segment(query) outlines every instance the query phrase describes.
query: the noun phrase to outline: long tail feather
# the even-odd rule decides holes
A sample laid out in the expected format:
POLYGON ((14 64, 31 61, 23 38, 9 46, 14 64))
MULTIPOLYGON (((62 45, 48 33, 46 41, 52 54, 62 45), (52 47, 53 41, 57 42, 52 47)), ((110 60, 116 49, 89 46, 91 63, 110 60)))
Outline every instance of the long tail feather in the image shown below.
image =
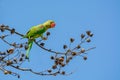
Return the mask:
POLYGON ((32 47, 33 41, 29 40, 28 43, 28 48, 26 52, 26 58, 29 59, 29 54, 32 47))

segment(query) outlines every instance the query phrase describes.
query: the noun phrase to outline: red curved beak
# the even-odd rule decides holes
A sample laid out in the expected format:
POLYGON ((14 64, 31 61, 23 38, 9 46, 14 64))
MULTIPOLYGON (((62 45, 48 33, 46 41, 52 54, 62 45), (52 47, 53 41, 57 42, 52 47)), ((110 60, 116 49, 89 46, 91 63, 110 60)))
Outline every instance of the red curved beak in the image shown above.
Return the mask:
POLYGON ((51 28, 54 28, 56 24, 55 23, 51 23, 51 28))

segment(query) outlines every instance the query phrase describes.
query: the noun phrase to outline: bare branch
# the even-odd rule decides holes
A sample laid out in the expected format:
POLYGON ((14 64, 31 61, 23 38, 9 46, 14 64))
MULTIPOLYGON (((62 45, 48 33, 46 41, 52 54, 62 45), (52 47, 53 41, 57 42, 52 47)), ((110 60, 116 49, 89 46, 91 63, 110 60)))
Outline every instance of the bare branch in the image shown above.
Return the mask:
MULTIPOLYGON (((87 49, 83 46, 87 43, 90 43, 91 41, 92 36, 93 38, 93 33, 90 32, 92 31, 85 31, 87 32, 83 34, 83 32, 80 36, 80 42, 78 42, 78 44, 73 47, 72 48, 72 44, 74 44, 75 40, 74 38, 70 38, 69 42, 71 43, 69 45, 65 44, 63 46, 64 52, 54 51, 54 49, 52 49, 46 48, 46 45, 45 47, 42 39, 38 40, 39 41, 34 40, 34 42, 38 47, 47 52, 52 53, 50 57, 51 61, 52 63, 53 61, 53 63, 50 68, 42 71, 36 71, 31 68, 33 67, 25 68, 20 66, 23 65, 24 62, 28 61, 25 54, 27 49, 28 49, 28 43, 27 41, 23 43, 24 42, 19 41, 17 42, 13 41, 15 42, 10 42, 8 38, 8 36, 12 38, 14 38, 10 35, 16 34, 14 36, 15 37, 17 36, 21 37, 20 38, 24 36, 24 35, 18 32, 13 28, 9 28, 9 26, 1 25, 0 26, 0 33, 4 33, 5 34, 4 35, 0 35, 0 40, 4 41, 3 42, 3 44, 7 44, 7 46, 11 46, 13 47, 5 50, 7 51, 0 51, 0 71, 2 71, 5 75, 7 74, 11 75, 16 76, 19 78, 20 78, 20 74, 16 72, 11 71, 14 69, 26 72, 30 72, 37 75, 54 75, 52 76, 61 75, 68 75, 74 73, 72 72, 68 74, 67 74, 65 70, 62 69, 67 66, 68 66, 69 63, 74 59, 75 59, 76 56, 80 56, 83 57, 83 60, 87 60, 87 58, 86 53, 91 50, 97 48, 95 47, 87 48, 87 49), (5 33, 3 32, 7 31, 9 33, 5 33), (9 67, 9 70, 6 69, 9 67), (13 69, 10 69, 11 68, 13 69)), ((48 36, 50 36, 50 32, 46 32, 46 36, 45 39, 48 39, 48 36)))

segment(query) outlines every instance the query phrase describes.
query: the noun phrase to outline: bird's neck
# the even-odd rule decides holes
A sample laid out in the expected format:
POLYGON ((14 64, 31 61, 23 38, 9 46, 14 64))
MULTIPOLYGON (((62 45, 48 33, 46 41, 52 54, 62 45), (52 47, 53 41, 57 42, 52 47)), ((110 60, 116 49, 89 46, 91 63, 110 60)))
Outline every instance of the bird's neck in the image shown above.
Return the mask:
POLYGON ((43 25, 46 30, 50 29, 49 28, 48 25, 44 23, 43 25))

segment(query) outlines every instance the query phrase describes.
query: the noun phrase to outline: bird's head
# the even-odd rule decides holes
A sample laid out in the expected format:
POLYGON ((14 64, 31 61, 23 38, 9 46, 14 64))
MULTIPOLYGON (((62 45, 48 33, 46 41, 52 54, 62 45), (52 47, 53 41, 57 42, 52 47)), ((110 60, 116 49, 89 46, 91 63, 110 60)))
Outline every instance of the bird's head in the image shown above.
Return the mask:
POLYGON ((53 20, 50 20, 46 21, 43 25, 47 27, 49 29, 50 28, 54 28, 56 24, 55 23, 53 20))

